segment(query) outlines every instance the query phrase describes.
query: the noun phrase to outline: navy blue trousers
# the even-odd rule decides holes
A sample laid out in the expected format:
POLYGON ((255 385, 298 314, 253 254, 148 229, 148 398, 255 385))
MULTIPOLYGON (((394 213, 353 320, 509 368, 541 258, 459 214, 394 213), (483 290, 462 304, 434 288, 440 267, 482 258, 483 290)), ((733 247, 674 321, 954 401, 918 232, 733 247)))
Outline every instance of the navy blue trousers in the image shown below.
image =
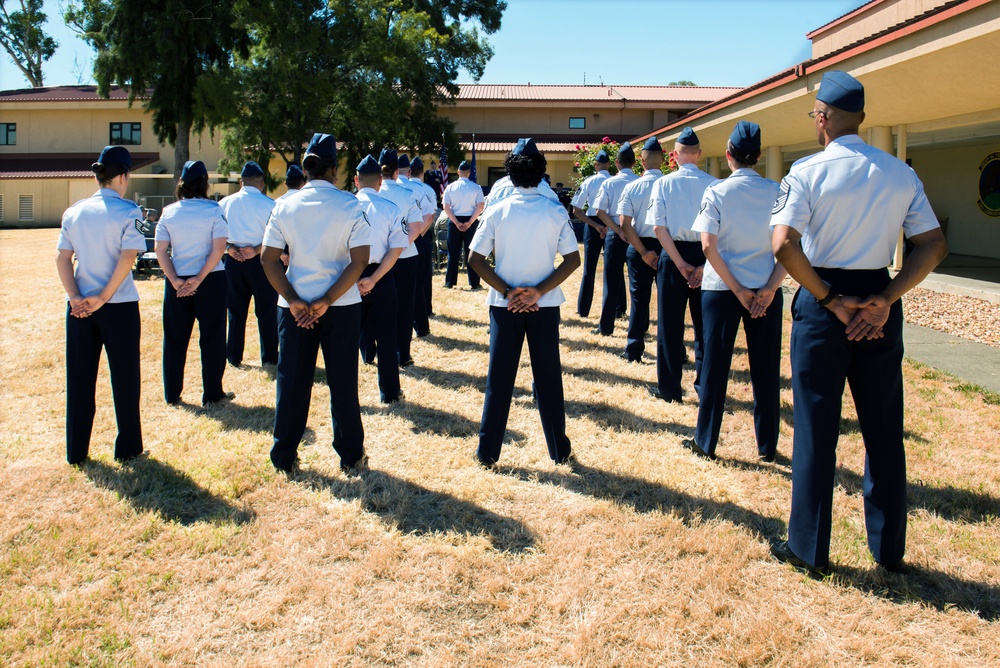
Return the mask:
POLYGON ((565 432, 565 410, 559 346, 560 307, 544 307, 533 313, 514 313, 503 307, 492 306, 490 310, 490 354, 483 414, 480 428, 477 455, 482 462, 495 463, 499 458, 506 428, 521 352, 526 337, 534 382, 534 392, 550 457, 558 463, 571 453, 571 444, 565 432))
POLYGON ((701 291, 702 314, 704 329, 704 356, 700 402, 695 437, 696 443, 708 454, 715 454, 723 417, 729 377, 736 338, 741 321, 745 332, 754 402, 754 427, 759 455, 773 457, 776 453, 780 415, 780 368, 783 293, 778 291, 763 317, 753 318, 732 291, 701 291))
POLYGON ((67 398, 66 431, 67 462, 77 464, 87 459, 96 409, 96 384, 102 347, 106 351, 118 432, 114 448, 114 458, 120 460, 128 459, 142 453, 143 445, 140 422, 140 320, 138 302, 107 303, 89 317, 81 318, 72 317, 67 304, 66 339, 66 360, 67 398))
POLYGON ((334 450, 338 453, 344 466, 353 466, 364 456, 364 435, 358 395, 358 368, 357 345, 360 329, 362 304, 332 307, 309 329, 297 326, 289 309, 278 307, 279 358, 277 367, 276 402, 273 444, 270 457, 275 467, 287 470, 295 463, 299 444, 305 431, 310 404, 318 352, 322 348, 327 382, 330 392, 334 450))
POLYGON ((245 333, 250 301, 253 297, 255 314, 257 320, 262 364, 276 364, 278 355, 278 342, 276 318, 277 310, 277 293, 267 279, 260 261, 258 257, 242 262, 226 257, 225 270, 228 287, 227 307, 229 316, 228 323, 227 357, 230 364, 238 366, 242 363, 245 344, 245 333))
POLYGON ((397 300, 396 327, 397 331, 396 340, 397 360, 400 365, 412 361, 411 350, 414 316, 416 289, 419 271, 419 255, 407 258, 401 258, 394 264, 392 274, 396 290, 397 300))
POLYGON ((415 284, 414 314, 413 327, 418 336, 426 336, 429 332, 429 317, 432 313, 432 306, 431 295, 433 268, 433 230, 430 230, 415 241, 418 252, 417 278, 415 284))
MULTIPOLYGON (((630 245, 627 251, 627 259, 631 305, 625 352, 630 361, 640 360, 645 349, 644 338, 649 326, 649 316, 652 287, 657 278, 657 271, 644 262, 641 255, 630 245)), ((643 237, 642 242, 648 251, 653 251, 659 255, 663 249, 657 238, 643 237)))
POLYGON ((617 235, 610 233, 604 238, 604 284, 602 306, 599 325, 601 333, 608 335, 613 334, 615 320, 626 313, 628 300, 624 277, 624 272, 629 244, 617 235))
MULTIPOLYGON (((690 311, 694 333, 695 375, 694 388, 697 395, 701 397, 701 381, 703 356, 702 296, 700 288, 689 288, 686 280, 674 264, 667 253, 661 253, 657 273, 658 307, 657 372, 658 389, 662 396, 674 401, 682 401, 683 393, 681 387, 682 372, 685 357, 684 338, 686 307, 690 311)), ((674 241, 675 245, 684 260, 695 267, 704 265, 705 258, 700 242, 674 241)))
MULTIPOLYGON (((379 390, 381 402, 390 402, 398 399, 400 392, 399 368, 396 354, 397 344, 396 339, 397 333, 396 320, 397 298, 393 274, 391 270, 375 284, 371 292, 362 297, 361 322, 360 338, 362 343, 367 340, 375 340, 379 390)), ((379 265, 374 263, 369 265, 362 274, 362 278, 371 276, 379 265)))
POLYGON ((222 271, 210 272, 193 296, 178 298, 170 281, 164 281, 163 320, 164 333, 163 352, 163 372, 165 399, 169 404, 179 402, 183 390, 184 374, 187 352, 195 320, 199 326, 199 342, 202 368, 203 404, 219 401, 224 395, 222 382, 226 363, 226 315, 227 281, 222 271))
MULTIPOLYGON (((808 291, 798 290, 792 304, 791 354, 794 407, 794 423, 791 512, 788 529, 790 549, 800 558, 817 568, 828 567, 835 466, 845 380, 851 389, 866 450, 863 490, 868 546, 876 562, 893 565, 904 557, 906 524, 906 468, 903 441, 902 331, 903 317, 901 301, 893 303, 882 339, 852 342, 847 339, 845 326, 808 291)), ((887 270, 855 271, 817 268, 819 275, 841 294, 863 296, 881 291, 890 280, 887 270)))
MULTIPOLYGON (((480 286, 481 279, 468 263, 469 248, 475 233, 478 228, 478 221, 467 230, 463 232, 458 230, 454 223, 449 222, 447 239, 448 255, 445 283, 453 286, 457 284, 459 261, 459 254, 461 253, 465 261, 470 288, 475 288, 480 286)), ((456 219, 463 223, 467 222, 472 216, 461 216, 455 215, 456 219)))
MULTIPOLYGON (((582 317, 589 316, 593 298, 597 268, 606 240, 601 238, 600 233, 587 223, 585 227, 583 237, 584 255, 583 270, 580 289, 578 294, 577 313, 582 317)), ((602 227, 604 223, 599 223, 602 227)))

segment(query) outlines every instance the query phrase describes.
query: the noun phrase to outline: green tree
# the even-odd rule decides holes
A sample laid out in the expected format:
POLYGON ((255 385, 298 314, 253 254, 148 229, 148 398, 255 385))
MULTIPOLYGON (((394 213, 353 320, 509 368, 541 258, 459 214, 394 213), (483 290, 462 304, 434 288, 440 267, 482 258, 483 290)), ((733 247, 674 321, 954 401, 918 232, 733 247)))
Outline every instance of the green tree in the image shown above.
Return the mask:
POLYGON ((245 14, 254 42, 245 58, 239 58, 227 82, 221 81, 212 89, 230 97, 236 111, 225 125, 224 146, 226 153, 224 168, 233 169, 248 157, 266 165, 272 152, 287 161, 299 161, 303 145, 315 131, 333 132, 345 146, 346 181, 353 175, 353 166, 366 154, 387 145, 425 153, 438 150, 443 135, 451 156, 461 155, 451 122, 436 115, 437 107, 452 100, 459 90, 454 82, 462 68, 479 78, 493 52, 478 30, 488 34, 498 30, 506 3, 492 0, 305 0, 288 4, 265 2, 249 6, 245 14))
POLYGON ((213 106, 220 98, 210 85, 232 67, 233 57, 247 54, 250 38, 236 8, 242 0, 83 0, 70 6, 65 18, 98 50, 93 71, 100 95, 107 97, 113 84, 121 85, 128 91, 130 104, 141 98, 152 115, 154 131, 160 141, 175 145, 175 178, 189 158, 190 132, 200 132, 222 116, 222 112, 213 106))
POLYGON ((673 81, 668 84, 670 86, 694 86, 698 85, 689 80, 681 80, 679 81, 673 81))
POLYGON ((43 27, 47 18, 42 9, 43 0, 21 0, 16 4, 3 0, 0 4, 0 42, 12 61, 23 74, 33 88, 44 86, 42 67, 43 63, 52 57, 57 46, 55 40, 45 33, 43 27), (20 8, 11 10, 11 5, 20 8))

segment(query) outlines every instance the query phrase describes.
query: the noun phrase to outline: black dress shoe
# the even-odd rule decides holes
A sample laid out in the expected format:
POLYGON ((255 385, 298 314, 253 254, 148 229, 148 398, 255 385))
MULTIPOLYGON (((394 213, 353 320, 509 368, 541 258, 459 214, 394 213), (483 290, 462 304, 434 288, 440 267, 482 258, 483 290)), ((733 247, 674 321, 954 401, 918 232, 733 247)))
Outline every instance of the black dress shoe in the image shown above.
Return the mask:
POLYGON ((399 362, 399 367, 402 368, 406 368, 414 365, 414 362, 412 358, 411 359, 399 362))
POLYGON ((788 564, 814 578, 822 578, 829 574, 828 569, 815 567, 809 564, 795 555, 786 541, 782 541, 771 546, 770 550, 772 554, 777 560, 788 564))
POLYGON ((758 454, 758 461, 764 463, 774 463, 775 459, 775 454, 766 455, 768 454, 758 454))
POLYGON ((605 332, 600 329, 600 327, 599 327, 592 329, 590 333, 601 336, 608 337, 613 335, 609 332, 605 332))
POLYGON ((359 460, 350 465, 346 464, 342 461, 340 465, 341 471, 350 477, 357 476, 368 469, 368 457, 365 453, 359 460))
POLYGON ((416 339, 417 338, 424 338, 430 335, 430 331, 426 331, 424 332, 419 332, 415 334, 416 339))
POLYGON ((683 403, 681 399, 677 399, 668 397, 662 394, 658 388, 652 387, 647 389, 651 397, 664 401, 668 403, 683 403))
POLYGON ((472 291, 480 291, 484 289, 481 285, 477 285, 475 286, 471 286, 470 289, 472 291))
POLYGON ((901 560, 891 564, 877 562, 877 567, 891 573, 900 573, 906 571, 906 566, 903 560, 901 560))
POLYGON ((619 354, 619 357, 629 363, 643 364, 641 357, 634 359, 629 356, 628 353, 623 352, 619 354))
POLYGON ((715 461, 716 457, 714 454, 710 454, 706 452, 696 443, 694 439, 684 439, 681 443, 682 447, 692 452, 702 458, 715 461))
POLYGON ((447 289, 452 289, 454 288, 454 284, 451 284, 446 282, 443 286, 447 289))
POLYGON ((207 407, 219 405, 231 401, 236 397, 235 393, 231 392, 226 392, 220 397, 216 399, 208 401, 203 402, 203 407, 207 407))

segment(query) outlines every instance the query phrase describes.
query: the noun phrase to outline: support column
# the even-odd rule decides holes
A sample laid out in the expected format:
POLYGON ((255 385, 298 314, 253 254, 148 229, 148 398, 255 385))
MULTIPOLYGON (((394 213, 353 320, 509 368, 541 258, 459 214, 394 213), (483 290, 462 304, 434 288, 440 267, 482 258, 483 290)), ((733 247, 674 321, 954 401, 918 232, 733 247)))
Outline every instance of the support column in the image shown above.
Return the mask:
MULTIPOLYGON (((895 127, 897 140, 896 147, 896 157, 905 162, 907 158, 907 138, 905 125, 899 125, 895 127)), ((904 235, 901 229, 898 237, 893 259, 893 269, 900 270, 903 263, 904 239, 904 235)))
POLYGON ((716 157, 709 157, 707 160, 706 172, 711 175, 717 178, 721 178, 721 159, 716 157))
POLYGON ((784 171, 783 154, 780 146, 767 146, 765 156, 765 176, 769 179, 780 182, 784 175, 784 171))

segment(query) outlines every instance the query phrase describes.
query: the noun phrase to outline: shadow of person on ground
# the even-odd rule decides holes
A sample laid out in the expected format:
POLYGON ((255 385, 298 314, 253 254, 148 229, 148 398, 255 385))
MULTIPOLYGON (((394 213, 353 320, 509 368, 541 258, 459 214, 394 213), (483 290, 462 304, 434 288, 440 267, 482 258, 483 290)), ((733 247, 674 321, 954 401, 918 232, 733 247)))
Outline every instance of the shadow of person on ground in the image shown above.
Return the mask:
POLYGON ((694 432, 693 426, 674 422, 666 422, 650 418, 630 412, 618 406, 613 406, 603 402, 595 403, 572 400, 565 400, 565 411, 567 418, 588 418, 603 428, 618 431, 668 432, 687 437, 692 436, 694 432))
POLYGON ((485 374, 472 374, 456 369, 441 370, 432 368, 414 366, 408 369, 406 375, 408 377, 425 380, 439 388, 456 389, 471 387, 485 394, 486 382, 485 374))
POLYGON ((1000 619, 1000 587, 990 583, 967 580, 944 572, 905 563, 898 573, 892 573, 880 568, 865 569, 851 566, 834 566, 831 582, 836 585, 853 588, 898 604, 908 604, 918 600, 942 612, 957 608, 990 622, 1000 619))
POLYGON ((721 519, 745 528, 767 540, 775 540, 785 532, 785 522, 778 518, 768 517, 730 502, 720 502, 696 496, 644 479, 608 471, 576 463, 571 469, 559 470, 545 470, 521 468, 501 469, 501 474, 508 474, 525 481, 557 485, 575 493, 588 495, 594 498, 608 500, 632 507, 637 513, 663 512, 678 517, 687 525, 713 519, 721 519))
POLYGON ((87 460, 80 468, 95 485, 115 492, 138 511, 151 511, 157 513, 165 520, 186 526, 200 522, 209 522, 219 524, 246 524, 255 520, 256 514, 245 505, 237 505, 228 500, 214 494, 198 484, 187 474, 169 465, 146 456, 137 459, 119 466, 96 460, 87 460))
POLYGON ((289 478, 314 490, 327 490, 336 497, 348 501, 358 499, 366 511, 377 515, 387 524, 405 534, 420 536, 442 533, 455 533, 467 536, 486 536, 498 551, 517 553, 523 552, 535 545, 535 538, 529 527, 521 521, 499 515, 480 506, 447 493, 435 491, 406 480, 378 470, 367 470, 352 478, 333 477, 313 470, 302 470, 289 478))

